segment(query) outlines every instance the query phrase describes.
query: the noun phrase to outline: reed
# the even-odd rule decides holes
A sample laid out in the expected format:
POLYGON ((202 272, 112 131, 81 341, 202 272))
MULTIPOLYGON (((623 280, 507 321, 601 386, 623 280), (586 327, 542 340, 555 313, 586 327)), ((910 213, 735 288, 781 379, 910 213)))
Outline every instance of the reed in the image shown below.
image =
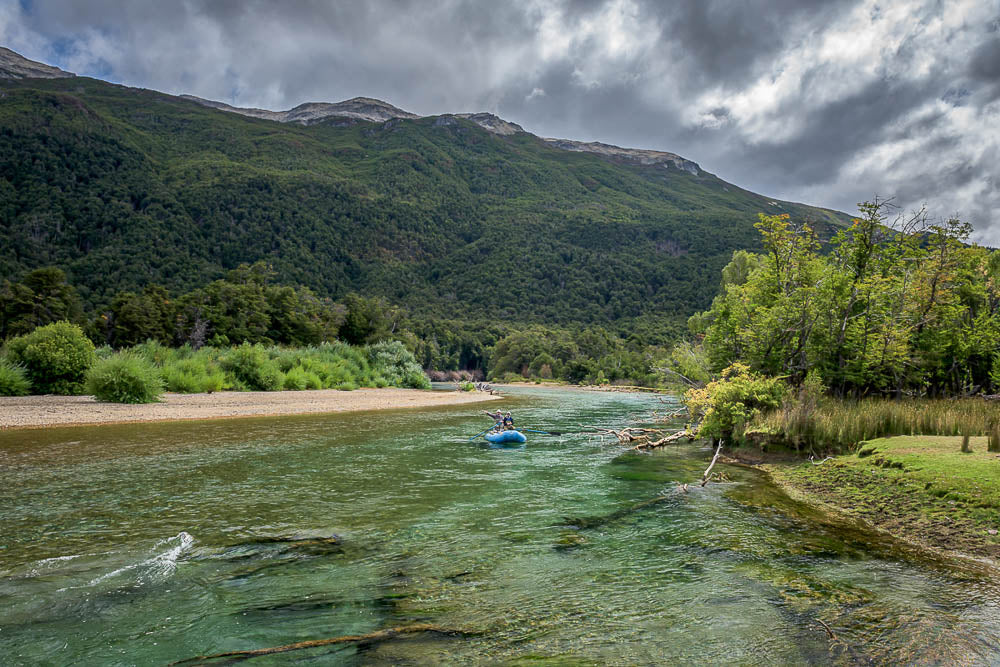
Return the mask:
POLYGON ((799 401, 788 401, 780 408, 757 417, 747 429, 748 436, 760 434, 782 441, 798 449, 816 448, 826 450, 853 451, 859 443, 876 438, 900 435, 928 435, 961 436, 992 435, 1000 441, 1000 405, 980 398, 891 400, 878 398, 855 400, 843 400, 826 397, 818 401, 812 406, 802 406, 799 401))

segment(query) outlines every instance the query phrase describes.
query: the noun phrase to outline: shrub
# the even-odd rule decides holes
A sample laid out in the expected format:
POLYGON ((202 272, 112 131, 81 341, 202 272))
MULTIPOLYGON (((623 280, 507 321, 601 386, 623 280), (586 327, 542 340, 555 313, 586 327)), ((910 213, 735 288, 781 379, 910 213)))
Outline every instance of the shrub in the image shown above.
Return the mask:
POLYGON ((22 365, 36 393, 73 395, 82 392, 85 375, 95 359, 95 349, 93 344, 84 334, 80 327, 65 321, 60 321, 36 329, 28 334, 14 338, 8 344, 8 357, 13 363, 22 365))
POLYGON ((201 358, 189 358, 166 363, 161 370, 161 374, 166 384, 168 391, 179 393, 209 393, 222 390, 225 383, 225 377, 222 371, 211 361, 201 358))
POLYGON ((412 353, 399 341, 386 341, 366 346, 366 350, 372 366, 377 374, 382 376, 390 385, 426 389, 430 388, 430 382, 412 353))
POLYGON ((89 370, 86 377, 86 389, 99 400, 120 403, 149 403, 158 401, 163 391, 163 381, 157 368, 145 358, 130 352, 124 352, 111 358, 98 360, 89 370))
POLYGON ((721 379, 710 383, 705 388, 689 390, 685 395, 685 402, 692 416, 703 418, 698 430, 698 436, 741 441, 747 424, 757 417, 780 406, 787 390, 785 383, 781 379, 762 376, 752 372, 743 363, 736 363, 723 371, 721 379))
POLYGON ((297 390, 318 389, 322 387, 322 382, 316 374, 306 370, 300 366, 296 366, 289 369, 284 377, 283 386, 284 390, 297 390))
POLYGON ((4 358, 0 358, 0 395, 5 396, 21 396, 29 394, 31 390, 31 383, 28 379, 24 367, 8 360, 4 358))
POLYGON ((277 365, 269 356, 265 348, 259 345, 252 345, 245 343, 233 349, 221 359, 223 369, 232 376, 234 387, 244 387, 252 391, 277 391, 282 388, 283 376, 277 365))

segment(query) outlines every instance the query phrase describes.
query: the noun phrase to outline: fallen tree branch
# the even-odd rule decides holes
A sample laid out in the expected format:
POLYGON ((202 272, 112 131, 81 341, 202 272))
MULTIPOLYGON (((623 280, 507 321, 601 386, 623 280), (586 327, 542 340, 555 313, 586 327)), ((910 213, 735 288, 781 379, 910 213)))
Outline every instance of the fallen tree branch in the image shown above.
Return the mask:
POLYGON ((642 451, 656 448, 664 446, 685 438, 694 439, 694 434, 686 430, 678 431, 656 441, 651 441, 641 442, 628 450, 631 451, 642 451))
POLYGON ((389 640, 404 635, 428 632, 457 637, 473 636, 475 633, 446 628, 431 624, 415 624, 415 625, 395 627, 360 635, 348 635, 325 639, 304 641, 282 646, 260 649, 233 651, 211 655, 199 656, 170 663, 171 666, 176 665, 195 664, 205 661, 229 658, 228 662, 235 662, 262 656, 299 650, 355 642, 362 644, 369 644, 389 640))
POLYGON ((701 483, 701 487, 705 487, 709 479, 710 473, 712 469, 717 461, 721 452, 722 447, 724 441, 720 439, 719 443, 714 456, 710 464, 703 475, 701 483))
POLYGON ((635 441, 648 441, 651 434, 657 436, 662 435, 663 431, 659 429, 650 429, 634 427, 628 427, 618 431, 608 428, 585 425, 581 425, 581 428, 591 430, 604 435, 614 435, 620 444, 629 444, 635 441))
POLYGON ((814 456, 810 456, 809 460, 812 464, 813 465, 817 465, 817 466, 822 464, 829 460, 831 460, 835 457, 829 456, 828 456, 820 461, 818 462, 814 461, 814 456))
POLYGON ((836 641, 838 638, 832 630, 829 625, 819 618, 815 618, 816 622, 820 624, 825 630, 828 635, 829 639, 836 641))

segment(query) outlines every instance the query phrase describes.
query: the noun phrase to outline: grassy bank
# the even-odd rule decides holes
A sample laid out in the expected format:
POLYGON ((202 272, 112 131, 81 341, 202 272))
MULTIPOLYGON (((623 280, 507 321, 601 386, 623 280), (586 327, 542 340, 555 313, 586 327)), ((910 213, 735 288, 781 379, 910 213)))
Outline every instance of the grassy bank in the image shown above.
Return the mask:
POLYGON ((824 397, 814 400, 793 396, 786 399, 779 409, 763 413, 751 421, 744 434, 746 441, 757 445, 780 444, 799 450, 854 452, 861 442, 898 435, 985 436, 992 433, 1000 445, 1000 404, 982 398, 893 400, 877 398, 858 400, 846 400, 824 397))
POLYGON ((808 500, 817 500, 903 538, 937 548, 1000 560, 1000 455, 987 451, 987 437, 972 437, 969 442, 972 453, 962 453, 962 436, 902 436, 865 441, 855 453, 835 457, 819 465, 809 462, 789 464, 770 464, 766 467, 778 484, 808 500))

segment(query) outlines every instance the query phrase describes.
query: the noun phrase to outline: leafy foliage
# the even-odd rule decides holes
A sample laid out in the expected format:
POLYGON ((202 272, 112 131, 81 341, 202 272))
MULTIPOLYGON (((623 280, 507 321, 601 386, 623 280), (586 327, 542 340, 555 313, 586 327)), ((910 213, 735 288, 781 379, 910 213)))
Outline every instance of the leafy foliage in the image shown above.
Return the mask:
POLYGON ((81 392, 85 375, 95 358, 93 343, 86 337, 79 326, 63 321, 39 327, 26 335, 15 337, 7 343, 7 354, 10 361, 23 366, 35 392, 43 394, 77 394, 81 392))
POLYGON ((427 389, 431 386, 429 380, 414 357, 400 341, 384 341, 366 346, 370 362, 377 373, 390 384, 397 386, 427 389))
POLYGON ((901 394, 956 395, 982 390, 1000 391, 995 364, 1000 348, 1000 254, 965 242, 971 227, 954 219, 940 225, 926 225, 921 215, 889 225, 884 201, 862 204, 861 217, 831 240, 829 254, 821 254, 818 239, 810 227, 794 225, 782 216, 760 216, 759 227, 766 251, 757 257, 737 254, 726 272, 741 278, 726 282, 709 311, 691 318, 692 328, 702 333, 712 369, 717 371, 739 361, 760 374, 785 375, 798 385, 812 369, 837 395, 901 394))
POLYGON ((109 358, 97 360, 86 374, 86 390, 100 400, 111 402, 137 404, 157 402, 164 389, 163 380, 157 368, 140 355, 128 352, 123 352, 109 358))
POLYGON ((0 396, 19 396, 28 395, 31 391, 31 384, 23 367, 10 361, 4 357, 0 357, 0 396))
POLYGON ((245 343, 227 352, 221 359, 221 367, 234 378, 233 388, 252 391, 277 391, 283 388, 284 378, 276 363, 272 360, 263 346, 245 343))
POLYGON ((703 388, 690 389, 685 395, 685 402, 692 416, 702 419, 697 434, 701 437, 710 437, 723 440, 741 442, 747 425, 761 415, 779 407, 787 391, 787 386, 781 379, 763 376, 753 372, 744 364, 736 363, 723 371, 720 379, 709 383, 703 388))

